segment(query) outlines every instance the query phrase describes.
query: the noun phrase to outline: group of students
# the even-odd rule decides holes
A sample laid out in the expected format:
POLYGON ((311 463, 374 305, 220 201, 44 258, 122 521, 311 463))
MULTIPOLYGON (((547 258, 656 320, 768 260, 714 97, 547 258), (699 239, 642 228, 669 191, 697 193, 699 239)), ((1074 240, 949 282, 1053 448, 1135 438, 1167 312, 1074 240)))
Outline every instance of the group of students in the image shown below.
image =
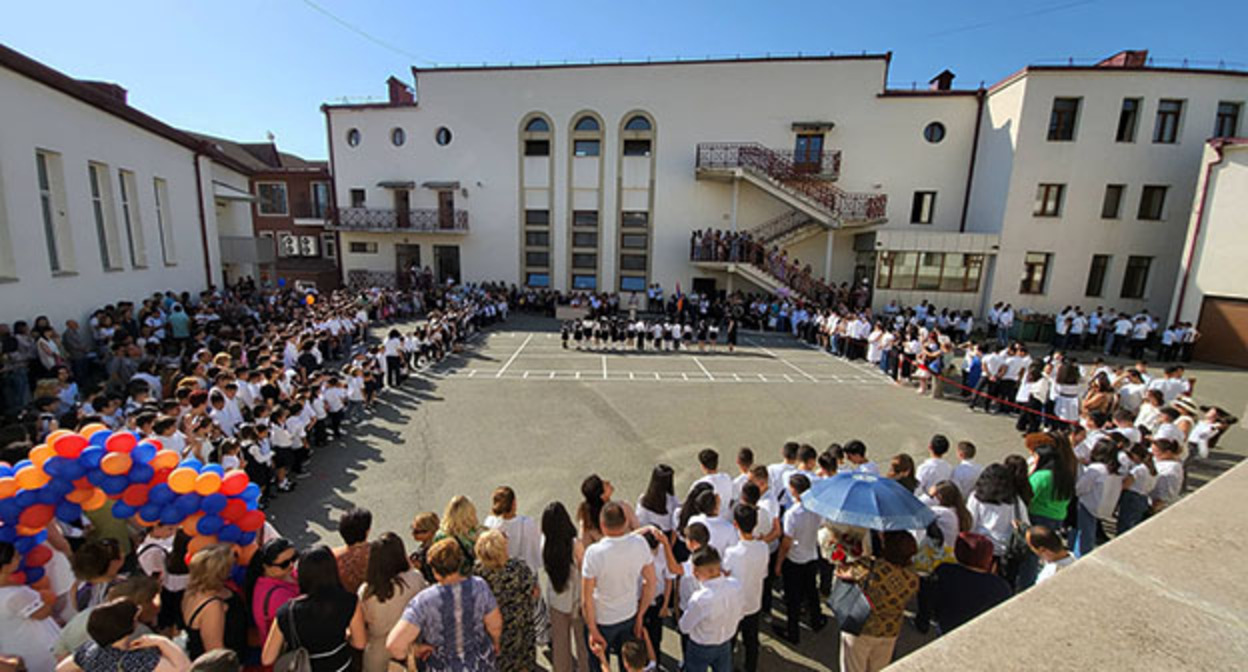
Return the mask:
MULTIPOLYGON (((597 318, 587 317, 565 321, 561 328, 562 347, 567 350, 570 344, 576 349, 623 351, 667 351, 692 350, 696 346, 699 351, 715 350, 721 340, 721 322, 714 318, 702 318, 693 322, 659 319, 597 318)), ((729 352, 734 351, 738 341, 739 324, 735 317, 727 316, 723 322, 724 341, 729 352)))

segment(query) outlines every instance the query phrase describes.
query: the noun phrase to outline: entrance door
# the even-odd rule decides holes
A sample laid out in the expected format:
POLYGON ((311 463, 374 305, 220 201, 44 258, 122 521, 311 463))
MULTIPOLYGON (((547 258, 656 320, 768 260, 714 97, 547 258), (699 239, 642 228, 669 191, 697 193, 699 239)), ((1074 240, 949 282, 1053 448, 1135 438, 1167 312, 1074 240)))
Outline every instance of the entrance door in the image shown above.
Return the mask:
POLYGON ((394 207, 396 215, 396 226, 399 228, 409 228, 411 223, 410 216, 410 200, 409 191, 405 189, 394 189, 394 207))
POLYGON ((696 277, 692 279, 692 290, 695 294, 710 296, 716 296, 716 278, 696 277))
POLYGON ((1248 369, 1248 301, 1233 298, 1208 296, 1204 298, 1197 327, 1202 337, 1196 341, 1194 356, 1199 360, 1248 369))
POLYGON ((421 270, 420 246, 409 244, 395 244, 396 256, 396 275, 400 289, 411 289, 421 270))
POLYGON ((435 258, 435 270, 439 283, 445 286, 448 282, 457 283, 461 282, 459 250, 457 246, 450 245, 446 246, 436 244, 433 249, 435 258))
POLYGON ((794 164, 797 171, 816 173, 821 171, 822 151, 824 139, 823 134, 799 134, 796 138, 794 157, 794 164))
POLYGON ((438 221, 440 229, 448 230, 454 228, 454 192, 449 190, 438 192, 438 221))

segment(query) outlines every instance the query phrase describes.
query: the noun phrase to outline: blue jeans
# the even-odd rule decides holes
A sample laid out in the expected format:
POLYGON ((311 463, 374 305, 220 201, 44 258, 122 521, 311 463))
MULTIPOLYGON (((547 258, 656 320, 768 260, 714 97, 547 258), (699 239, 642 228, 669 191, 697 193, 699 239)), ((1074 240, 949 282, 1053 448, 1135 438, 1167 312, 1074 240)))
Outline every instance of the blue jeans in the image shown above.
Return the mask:
POLYGON ((686 649, 683 667, 685 672, 705 672, 708 668, 714 672, 732 672, 732 640, 713 646, 702 645, 690 640, 686 649))
MULTIPOLYGON (((621 622, 607 625, 598 624, 598 629, 606 643, 606 652, 608 660, 613 653, 618 656, 624 643, 632 638, 632 633, 634 622, 633 617, 621 622)), ((596 655, 589 658, 591 672, 599 672, 603 669, 596 655)), ((620 670, 624 669, 622 659, 619 663, 620 670)), ((587 631, 586 637, 588 641, 589 636, 587 631)))
POLYGON ((1123 534, 1139 524, 1145 519, 1150 509, 1148 498, 1144 495, 1127 490, 1122 492, 1119 503, 1118 520, 1117 530, 1119 535, 1123 534))
POLYGON ((1076 557, 1081 557, 1092 551, 1096 546, 1096 540, 1098 524, 1098 519, 1080 502, 1077 512, 1077 529, 1072 551, 1076 557))

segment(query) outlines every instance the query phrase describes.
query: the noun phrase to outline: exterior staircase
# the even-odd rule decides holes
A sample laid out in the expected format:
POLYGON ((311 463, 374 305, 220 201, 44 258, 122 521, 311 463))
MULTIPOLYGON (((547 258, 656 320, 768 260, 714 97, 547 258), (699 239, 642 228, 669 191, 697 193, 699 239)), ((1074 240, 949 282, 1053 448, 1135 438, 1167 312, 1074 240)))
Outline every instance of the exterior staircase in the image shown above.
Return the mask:
POLYGON ((777 246, 782 248, 797 244, 826 230, 824 226, 801 210, 790 210, 770 219, 747 230, 754 240, 767 247, 777 246))

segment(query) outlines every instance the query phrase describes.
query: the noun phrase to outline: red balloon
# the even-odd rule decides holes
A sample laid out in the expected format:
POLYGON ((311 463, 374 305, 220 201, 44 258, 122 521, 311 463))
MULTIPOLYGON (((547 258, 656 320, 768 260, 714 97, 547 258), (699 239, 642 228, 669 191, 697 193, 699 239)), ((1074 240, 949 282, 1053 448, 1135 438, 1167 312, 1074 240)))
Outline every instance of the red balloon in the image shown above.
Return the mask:
POLYGON ((26 555, 24 560, 27 567, 41 567, 51 560, 52 556, 51 549, 44 545, 40 544, 31 549, 26 555))
POLYGON ((265 521, 265 515, 262 511, 256 510, 246 511, 246 513, 240 517, 236 524, 243 532, 253 532, 259 530, 263 525, 265 521))
POLYGON ((138 508, 147 503, 149 486, 142 484, 132 484, 123 491, 121 499, 126 504, 132 507, 138 508))
POLYGON ((124 431, 115 433, 105 442, 105 447, 108 452, 127 453, 131 452, 137 443, 137 438, 132 434, 124 431))
POLYGON ((30 528, 42 528, 48 524, 53 518, 55 510, 52 505, 42 504, 31 506, 21 513, 19 520, 20 525, 30 528))
POLYGON ((71 459, 76 459, 89 444, 87 439, 77 434, 68 434, 57 438, 53 444, 53 448, 57 455, 71 459))
POLYGON ((224 509, 220 514, 222 518, 229 522, 236 522, 248 512, 246 506, 245 502, 240 499, 230 499, 224 509))
POLYGON ((219 493, 232 497, 241 494, 248 484, 249 480, 246 473, 240 470, 232 470, 226 474, 222 481, 219 493))
POLYGON ((173 469, 161 469, 156 471, 154 477, 148 483, 149 486, 154 486, 158 484, 166 483, 170 474, 172 473, 173 469))
POLYGON ((9 585, 24 585, 26 582, 26 577, 25 573, 21 571, 18 571, 11 574, 9 578, 9 585))
POLYGON ((91 489, 95 487, 89 480, 88 478, 84 477, 73 481, 74 488, 80 490, 84 490, 91 489))

